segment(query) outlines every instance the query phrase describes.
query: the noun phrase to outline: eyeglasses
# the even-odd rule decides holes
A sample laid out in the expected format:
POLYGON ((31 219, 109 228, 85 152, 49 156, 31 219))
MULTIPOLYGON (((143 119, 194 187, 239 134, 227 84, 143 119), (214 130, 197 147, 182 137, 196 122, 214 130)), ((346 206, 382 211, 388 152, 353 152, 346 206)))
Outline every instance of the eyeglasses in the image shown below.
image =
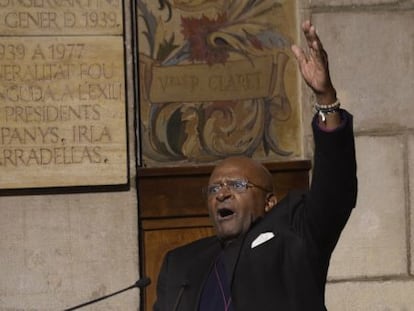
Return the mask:
POLYGON ((210 196, 215 195, 221 190, 225 187, 231 191, 235 193, 241 193, 246 192, 248 188, 256 187, 266 192, 271 192, 271 191, 263 187, 248 181, 249 180, 241 179, 230 179, 221 183, 217 183, 213 184, 207 186, 206 191, 207 195, 210 196))

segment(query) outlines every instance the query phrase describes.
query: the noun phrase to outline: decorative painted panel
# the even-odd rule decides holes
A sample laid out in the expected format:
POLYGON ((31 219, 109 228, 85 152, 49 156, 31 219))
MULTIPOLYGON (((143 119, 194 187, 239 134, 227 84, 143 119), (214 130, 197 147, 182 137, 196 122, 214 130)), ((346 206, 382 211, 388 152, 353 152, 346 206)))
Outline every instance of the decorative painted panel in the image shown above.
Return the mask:
POLYGON ((298 77, 295 59, 289 48, 296 35, 295 1, 253 0, 168 0, 161 1, 139 0, 137 4, 136 25, 139 86, 139 112, 141 165, 148 167, 201 164, 215 161, 230 155, 248 155, 262 161, 286 161, 300 156, 301 137, 300 132, 300 113, 298 103, 298 77))

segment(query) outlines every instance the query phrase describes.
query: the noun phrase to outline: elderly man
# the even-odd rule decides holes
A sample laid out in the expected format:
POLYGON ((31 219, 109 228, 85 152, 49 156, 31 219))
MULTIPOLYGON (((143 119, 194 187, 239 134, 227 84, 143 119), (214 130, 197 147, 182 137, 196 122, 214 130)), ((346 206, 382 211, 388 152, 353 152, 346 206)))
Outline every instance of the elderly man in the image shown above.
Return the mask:
POLYGON ((313 91, 317 100, 316 108, 318 112, 312 122, 315 144, 314 168, 310 190, 305 193, 293 192, 281 201, 277 202, 270 173, 259 163, 247 157, 233 157, 225 159, 213 170, 206 190, 209 214, 214 224, 216 236, 199 240, 171 251, 166 255, 157 283, 157 300, 154 306, 156 311, 319 311, 326 310, 324 299, 325 285, 330 258, 334 248, 356 202, 357 187, 355 154, 352 127, 352 116, 340 108, 329 74, 327 56, 312 24, 308 20, 302 25, 308 46, 307 52, 296 46, 291 47, 296 57, 304 80, 313 91))

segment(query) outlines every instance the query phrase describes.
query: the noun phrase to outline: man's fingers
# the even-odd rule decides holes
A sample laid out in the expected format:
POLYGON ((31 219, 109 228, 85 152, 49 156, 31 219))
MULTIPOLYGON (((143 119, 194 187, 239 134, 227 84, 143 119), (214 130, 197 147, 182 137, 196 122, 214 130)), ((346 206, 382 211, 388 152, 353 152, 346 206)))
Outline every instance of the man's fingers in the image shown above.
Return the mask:
POLYGON ((307 29, 304 32, 307 42, 308 45, 310 58, 313 58, 318 59, 323 62, 327 61, 326 60, 326 54, 322 45, 322 43, 319 38, 319 37, 316 32, 316 28, 311 24, 308 24, 309 28, 305 28, 307 29))
POLYGON ((312 54, 317 57, 319 58, 321 57, 321 53, 319 52, 321 52, 319 43, 315 40, 316 41, 312 41, 311 48, 312 54))
POLYGON ((322 44, 316 32, 316 29, 309 20, 302 23, 303 32, 307 41, 308 48, 306 52, 303 49, 296 45, 292 45, 292 50, 298 62, 301 66, 306 64, 310 61, 315 62, 323 64, 327 63, 327 57, 326 53, 323 48, 322 44))
POLYGON ((302 24, 302 28, 304 32, 305 32, 309 31, 309 29, 311 26, 312 25, 310 21, 309 20, 305 20, 302 24))
POLYGON ((321 50, 323 49, 323 47, 318 35, 317 35, 315 26, 313 25, 308 21, 308 23, 304 22, 303 30, 307 43, 307 44, 310 49, 321 50))
POLYGON ((306 20, 302 25, 302 29, 304 34, 309 48, 311 48, 312 47, 312 43, 315 39, 316 33, 315 28, 308 19, 307 22, 306 20))
POLYGON ((322 64, 327 64, 328 60, 328 56, 322 45, 320 41, 314 41, 312 44, 311 55, 316 59, 322 64))
POLYGON ((294 54, 296 58, 299 63, 305 63, 307 62, 307 58, 304 52, 301 48, 296 45, 292 45, 291 49, 294 54))

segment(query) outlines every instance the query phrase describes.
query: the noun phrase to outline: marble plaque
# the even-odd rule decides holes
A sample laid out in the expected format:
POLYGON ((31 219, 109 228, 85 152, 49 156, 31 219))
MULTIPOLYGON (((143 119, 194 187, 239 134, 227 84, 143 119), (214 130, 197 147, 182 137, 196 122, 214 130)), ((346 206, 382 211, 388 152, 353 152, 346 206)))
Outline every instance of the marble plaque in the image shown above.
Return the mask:
POLYGON ((123 24, 123 2, 119 0, 0 0, 0 89, 0 189, 16 189, 82 186, 119 185, 128 183, 125 78, 123 24))

